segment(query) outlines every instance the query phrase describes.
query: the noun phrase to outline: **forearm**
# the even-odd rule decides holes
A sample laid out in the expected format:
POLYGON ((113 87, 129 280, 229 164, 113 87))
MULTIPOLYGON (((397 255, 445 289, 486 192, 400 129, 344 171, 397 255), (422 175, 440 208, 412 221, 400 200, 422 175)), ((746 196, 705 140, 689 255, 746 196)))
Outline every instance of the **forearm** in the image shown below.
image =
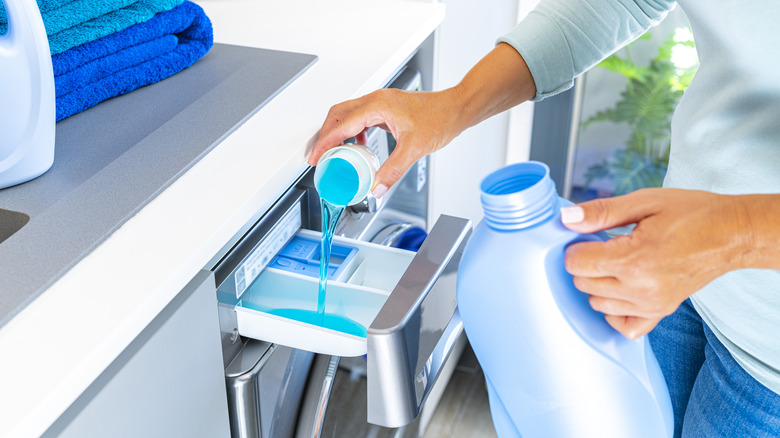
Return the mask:
POLYGON ((739 246, 741 256, 737 261, 737 268, 771 269, 780 270, 780 194, 761 194, 736 196, 735 199, 740 207, 744 226, 740 229, 734 230, 738 237, 736 242, 739 246))
POLYGON ((465 76, 460 83, 448 91, 453 93, 459 114, 458 123, 461 131, 530 99, 536 95, 536 86, 529 70, 525 62, 518 52, 508 44, 502 43, 497 46, 473 67, 465 76))

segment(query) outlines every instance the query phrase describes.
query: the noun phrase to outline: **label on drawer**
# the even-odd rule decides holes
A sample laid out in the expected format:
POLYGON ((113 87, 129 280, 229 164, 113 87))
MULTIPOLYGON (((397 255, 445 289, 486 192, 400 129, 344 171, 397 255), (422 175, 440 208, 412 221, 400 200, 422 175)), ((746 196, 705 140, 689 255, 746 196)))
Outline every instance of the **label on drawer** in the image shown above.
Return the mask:
POLYGON ((235 272, 236 298, 238 299, 281 250, 292 237, 301 227, 301 207, 300 203, 296 203, 281 219, 270 231, 266 237, 258 244, 242 263, 235 272))

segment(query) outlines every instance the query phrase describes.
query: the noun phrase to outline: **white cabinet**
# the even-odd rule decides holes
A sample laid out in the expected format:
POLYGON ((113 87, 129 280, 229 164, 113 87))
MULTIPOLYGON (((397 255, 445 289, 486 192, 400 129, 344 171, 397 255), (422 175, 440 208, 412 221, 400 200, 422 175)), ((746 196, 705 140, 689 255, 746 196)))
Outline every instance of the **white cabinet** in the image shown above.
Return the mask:
POLYGON ((227 402, 217 316, 216 295, 213 274, 202 270, 62 415, 42 437, 81 438, 99 437, 132 438, 204 437, 217 438, 230 436, 227 412, 227 402))
MULTIPOLYGON (((431 161, 432 199, 429 216, 434 218, 443 213, 478 221, 483 216, 479 199, 479 185, 483 177, 507 163, 508 153, 507 145, 510 140, 514 143, 509 150, 509 158, 515 161, 518 156, 527 159, 527 144, 530 140, 531 104, 525 104, 516 112, 512 112, 513 125, 510 138, 510 113, 500 114, 465 131, 448 146, 434 154, 431 161)), ((464 0, 443 0, 446 7, 446 16, 436 35, 435 64, 433 89, 441 89, 457 84, 473 65, 494 48, 497 38, 512 29, 518 20, 518 10, 525 12, 534 0, 488 0, 484 1, 464 0)))

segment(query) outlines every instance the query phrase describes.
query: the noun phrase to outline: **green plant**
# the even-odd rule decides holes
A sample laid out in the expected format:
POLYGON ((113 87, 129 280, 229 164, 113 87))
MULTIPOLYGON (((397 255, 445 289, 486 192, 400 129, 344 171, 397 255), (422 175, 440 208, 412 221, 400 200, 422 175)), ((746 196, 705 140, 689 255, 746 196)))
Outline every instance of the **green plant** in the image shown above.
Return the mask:
POLYGON ((630 128, 630 134, 624 149, 616 150, 611 157, 588 168, 585 175, 587 188, 596 180, 609 177, 615 188, 614 195, 620 195, 645 187, 660 187, 665 175, 669 157, 671 116, 685 89, 690 83, 698 65, 691 33, 687 28, 679 28, 663 42, 654 58, 645 66, 638 66, 631 57, 631 46, 650 39, 650 34, 646 33, 636 41, 623 48, 623 57, 615 53, 602 61, 598 66, 627 77, 627 83, 614 107, 599 112, 584 122, 583 128, 595 123, 608 121, 627 124, 630 128))

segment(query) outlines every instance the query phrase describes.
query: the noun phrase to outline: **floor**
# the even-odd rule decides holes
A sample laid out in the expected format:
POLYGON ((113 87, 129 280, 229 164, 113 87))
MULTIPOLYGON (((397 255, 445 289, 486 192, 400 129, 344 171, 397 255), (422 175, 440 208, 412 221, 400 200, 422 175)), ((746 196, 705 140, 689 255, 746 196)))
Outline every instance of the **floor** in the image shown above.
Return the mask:
POLYGON ((471 348, 467 345, 451 379, 425 433, 423 438, 490 438, 496 436, 489 410, 488 397, 483 374, 471 348))

